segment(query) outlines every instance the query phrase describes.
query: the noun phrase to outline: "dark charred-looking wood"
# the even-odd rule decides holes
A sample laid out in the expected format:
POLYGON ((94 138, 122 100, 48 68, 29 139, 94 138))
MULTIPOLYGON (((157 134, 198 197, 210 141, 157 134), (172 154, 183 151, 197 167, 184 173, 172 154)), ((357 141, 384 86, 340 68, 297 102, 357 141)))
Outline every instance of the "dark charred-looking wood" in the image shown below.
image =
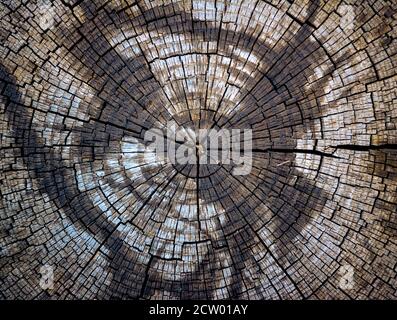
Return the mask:
POLYGON ((210 1, 142 1, 41 0, 35 1, 0 1, 0 299, 397 299, 397 41, 396 0, 369 1, 210 1), (204 142, 191 136, 193 163, 169 163, 147 154, 146 136, 154 127, 168 144, 167 128, 170 123, 186 129, 252 130, 252 166, 247 174, 236 174, 234 163, 202 163, 204 142))

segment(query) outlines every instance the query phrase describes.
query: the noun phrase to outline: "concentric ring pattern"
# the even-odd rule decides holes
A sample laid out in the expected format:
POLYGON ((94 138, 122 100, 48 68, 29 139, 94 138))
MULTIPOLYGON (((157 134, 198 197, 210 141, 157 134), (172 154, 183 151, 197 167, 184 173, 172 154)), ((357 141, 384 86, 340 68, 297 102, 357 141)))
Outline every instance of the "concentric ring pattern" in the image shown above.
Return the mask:
POLYGON ((1 147, 0 297, 4 299, 132 299, 256 299, 397 298, 397 153, 396 1, 239 0, 151 1, 4 1, 0 3, 1 147), (165 129, 170 122, 189 130, 208 128, 252 130, 252 170, 246 175, 233 175, 233 164, 169 164, 144 151, 147 145, 144 136, 151 128, 165 129), (51 272, 51 286, 43 278, 43 267, 51 272))

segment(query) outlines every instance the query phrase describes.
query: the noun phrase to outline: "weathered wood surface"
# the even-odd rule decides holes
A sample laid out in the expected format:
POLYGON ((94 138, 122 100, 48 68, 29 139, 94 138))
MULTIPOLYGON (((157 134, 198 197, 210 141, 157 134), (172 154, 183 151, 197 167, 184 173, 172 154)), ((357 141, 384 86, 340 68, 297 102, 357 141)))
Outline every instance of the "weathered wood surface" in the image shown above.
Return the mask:
POLYGON ((254 299, 397 298, 397 152, 397 78, 396 1, 232 1, 68 1, 4 1, 0 2, 0 124, 1 128, 0 225, 0 298, 50 298, 58 299, 89 298, 204 299, 245 298, 254 299), (234 176, 227 165, 174 166, 147 162, 137 150, 147 129, 164 126, 171 120, 189 127, 248 128, 253 130, 254 147, 252 172, 244 176, 234 176), (42 288, 42 266, 53 267, 53 287, 42 288))

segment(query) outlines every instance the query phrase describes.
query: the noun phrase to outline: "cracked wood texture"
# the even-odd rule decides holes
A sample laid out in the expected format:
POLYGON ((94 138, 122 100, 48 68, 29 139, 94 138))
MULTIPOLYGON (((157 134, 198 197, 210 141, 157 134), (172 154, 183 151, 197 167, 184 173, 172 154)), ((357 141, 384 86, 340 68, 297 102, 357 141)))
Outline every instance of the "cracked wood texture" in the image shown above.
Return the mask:
POLYGON ((396 2, 392 0, 290 0, 99 1, 82 0, 0 1, 0 137, 1 141, 0 210, 0 299, 397 299, 397 128, 397 39, 396 2), (227 165, 169 165, 147 160, 141 153, 144 133, 154 127, 164 127, 170 120, 187 127, 252 129, 253 135, 253 165, 249 175, 235 176, 227 165), (42 266, 51 266, 53 286, 42 288, 42 266))

